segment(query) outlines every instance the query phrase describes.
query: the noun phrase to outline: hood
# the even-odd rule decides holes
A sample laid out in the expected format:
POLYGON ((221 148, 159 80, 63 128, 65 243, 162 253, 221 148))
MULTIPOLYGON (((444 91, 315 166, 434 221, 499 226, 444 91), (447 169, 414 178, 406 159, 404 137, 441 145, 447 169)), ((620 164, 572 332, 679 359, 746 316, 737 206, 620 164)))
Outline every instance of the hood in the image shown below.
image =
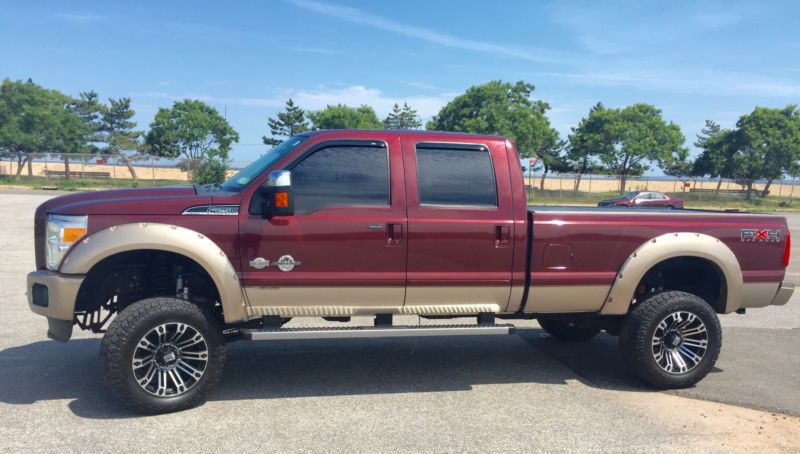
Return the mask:
POLYGON ((213 203, 215 199, 224 199, 223 203, 229 201, 234 194, 211 190, 207 187, 193 186, 177 186, 112 190, 80 193, 65 195, 47 201, 40 208, 42 212, 69 215, 128 215, 132 214, 153 215, 178 215, 186 208, 197 205, 213 203))

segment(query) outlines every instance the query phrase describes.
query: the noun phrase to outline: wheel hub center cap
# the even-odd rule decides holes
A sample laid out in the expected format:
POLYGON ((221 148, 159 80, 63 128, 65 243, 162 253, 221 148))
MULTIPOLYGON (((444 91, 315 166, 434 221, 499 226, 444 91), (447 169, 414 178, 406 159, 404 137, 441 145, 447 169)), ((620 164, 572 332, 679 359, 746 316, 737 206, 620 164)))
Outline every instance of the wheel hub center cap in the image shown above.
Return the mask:
POLYGON ((675 331, 671 331, 666 334, 664 338, 664 344, 667 348, 674 349, 679 348, 683 341, 681 334, 675 331))
POLYGON ((172 345, 165 345, 158 348, 156 352, 155 358, 157 365, 161 368, 171 368, 178 362, 179 358, 179 353, 177 348, 172 345))

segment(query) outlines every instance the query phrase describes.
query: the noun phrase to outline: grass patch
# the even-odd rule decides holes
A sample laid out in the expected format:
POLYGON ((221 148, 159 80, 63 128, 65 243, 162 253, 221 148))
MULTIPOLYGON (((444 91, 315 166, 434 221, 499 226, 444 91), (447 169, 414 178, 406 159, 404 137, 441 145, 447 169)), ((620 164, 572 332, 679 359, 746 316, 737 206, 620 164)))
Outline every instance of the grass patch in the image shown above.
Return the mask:
POLYGON ((185 185, 189 182, 178 180, 159 180, 141 179, 136 182, 134 180, 116 179, 93 179, 89 178, 71 179, 50 178, 34 176, 34 177, 21 176, 15 179, 9 176, 0 176, 0 187, 5 186, 24 186, 32 189, 53 188, 63 191, 78 191, 96 189, 109 189, 143 187, 150 187, 174 185, 185 185))

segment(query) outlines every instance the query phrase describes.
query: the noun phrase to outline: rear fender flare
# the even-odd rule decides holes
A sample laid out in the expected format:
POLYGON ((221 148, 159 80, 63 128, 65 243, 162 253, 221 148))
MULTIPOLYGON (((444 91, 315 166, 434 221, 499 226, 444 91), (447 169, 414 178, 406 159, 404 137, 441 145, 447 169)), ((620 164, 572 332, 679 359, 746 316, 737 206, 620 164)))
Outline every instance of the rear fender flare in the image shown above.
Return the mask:
POLYGON ((136 223, 113 226, 95 233, 81 240, 72 247, 61 263, 59 271, 64 274, 85 275, 98 263, 104 259, 120 253, 139 250, 160 250, 183 255, 197 262, 211 277, 219 292, 226 323, 232 323, 247 320, 246 301, 238 275, 224 251, 215 243, 203 234, 179 226, 157 223, 136 223))
POLYGON ((651 239, 639 246, 628 258, 619 271, 600 312, 603 315, 623 315, 627 313, 639 282, 650 269, 662 261, 677 257, 697 257, 706 259, 715 264, 724 276, 727 285, 726 292, 725 313, 729 313, 737 309, 741 304, 743 292, 742 274, 738 260, 730 248, 717 238, 705 234, 689 232, 665 234, 651 239))

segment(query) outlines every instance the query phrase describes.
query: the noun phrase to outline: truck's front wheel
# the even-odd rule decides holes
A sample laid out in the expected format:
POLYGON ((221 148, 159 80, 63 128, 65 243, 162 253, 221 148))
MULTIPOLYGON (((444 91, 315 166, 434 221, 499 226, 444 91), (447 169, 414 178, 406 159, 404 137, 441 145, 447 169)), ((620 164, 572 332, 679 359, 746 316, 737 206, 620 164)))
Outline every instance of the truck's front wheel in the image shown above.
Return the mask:
POLYGON ((103 340, 101 353, 106 381, 119 396, 141 411, 148 413, 163 413, 187 409, 202 403, 220 380, 225 358, 225 341, 220 328, 214 319, 197 306, 189 302, 170 298, 150 298, 135 303, 124 309, 111 324, 103 340))
POLYGON ((720 352, 722 335, 718 318, 711 306, 698 296, 685 292, 669 291, 654 295, 633 307, 623 323, 619 341, 623 358, 642 380, 657 388, 682 388, 694 385, 706 376, 715 364, 720 352))

